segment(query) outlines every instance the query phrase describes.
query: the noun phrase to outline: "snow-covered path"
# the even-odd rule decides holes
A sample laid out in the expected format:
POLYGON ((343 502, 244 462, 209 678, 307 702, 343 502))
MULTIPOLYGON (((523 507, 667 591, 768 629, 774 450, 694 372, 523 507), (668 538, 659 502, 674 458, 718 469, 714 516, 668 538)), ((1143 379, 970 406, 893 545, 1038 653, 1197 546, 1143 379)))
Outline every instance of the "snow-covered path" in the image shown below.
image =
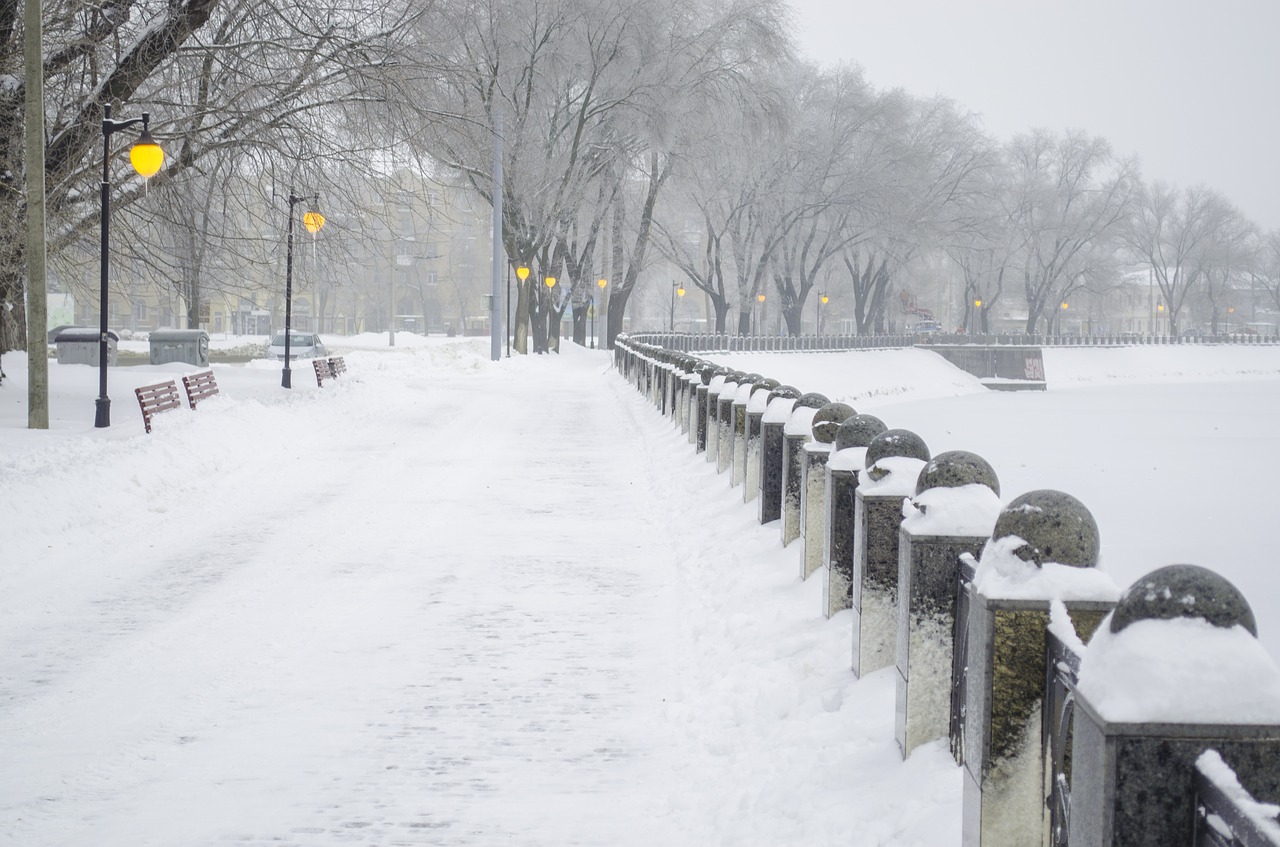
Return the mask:
MULTIPOLYGON (((655 770, 668 772, 670 751, 654 733, 663 691, 675 675, 669 607, 674 555, 659 523, 658 472, 624 384, 606 379, 617 391, 582 390, 580 379, 598 377, 605 361, 596 357, 558 383, 491 374, 414 382, 410 373, 387 374, 407 386, 397 394, 353 384, 342 399, 314 393, 288 411, 309 421, 286 440, 273 437, 209 482, 137 480, 157 490, 156 510, 102 525, 102 550, 67 550, 21 572, 25 608, 5 608, 0 730, 6 753, 0 792, 0 838, 15 844, 367 843, 530 844, 674 843, 654 815, 655 770), (621 453, 589 435, 608 426, 635 429, 639 450, 621 453), (78 572, 72 591, 50 572, 63 567, 78 572)), ((193 418, 170 438, 175 477, 200 472, 182 452, 199 448, 204 421, 193 418)), ((126 473, 132 450, 95 456, 105 477, 126 473)), ((278 408, 261 407, 237 424, 271 431, 278 408)), ((23 480, 8 477, 6 495, 20 498, 23 480)), ((110 510, 109 496, 91 510, 110 510)))

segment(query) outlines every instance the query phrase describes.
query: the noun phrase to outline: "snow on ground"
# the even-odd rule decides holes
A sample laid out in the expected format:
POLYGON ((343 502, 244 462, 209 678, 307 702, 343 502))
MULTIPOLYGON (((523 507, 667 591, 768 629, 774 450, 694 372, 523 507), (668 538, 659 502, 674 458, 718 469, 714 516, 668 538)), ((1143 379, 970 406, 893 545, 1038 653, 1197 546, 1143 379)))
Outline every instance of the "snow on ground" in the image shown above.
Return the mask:
MULTIPOLYGON (((294 363, 293 391, 280 389, 280 364, 213 365, 223 395, 198 409, 164 412, 145 436, 131 389, 192 370, 182 365, 111 368, 112 428, 93 429, 97 369, 51 363, 51 430, 26 430, 25 359, 8 353, 0 401, 0 674, 0 841, 32 847, 233 843, 253 845, 939 845, 960 843, 960 775, 941 744, 925 745, 903 764, 894 746, 892 669, 851 679, 848 612, 824 620, 818 581, 800 582, 798 544, 783 550, 776 524, 760 527, 739 493, 609 367, 609 354, 566 346, 563 355, 488 361, 488 339, 426 339, 404 333, 390 352, 383 336, 326 340, 348 359, 348 375, 319 389, 306 362, 294 363)), ((1104 567, 1123 585, 1153 567, 1182 560, 1217 568, 1246 592, 1268 651, 1279 654, 1277 578, 1264 553, 1280 449, 1280 349, 1196 348, 1202 359, 1158 348, 1134 351, 1046 351, 1048 393, 993 394, 926 351, 723 357, 919 432, 934 451, 969 448, 988 459, 1001 477, 1004 502, 1033 487, 1061 487, 1093 508, 1102 530, 1104 567)))

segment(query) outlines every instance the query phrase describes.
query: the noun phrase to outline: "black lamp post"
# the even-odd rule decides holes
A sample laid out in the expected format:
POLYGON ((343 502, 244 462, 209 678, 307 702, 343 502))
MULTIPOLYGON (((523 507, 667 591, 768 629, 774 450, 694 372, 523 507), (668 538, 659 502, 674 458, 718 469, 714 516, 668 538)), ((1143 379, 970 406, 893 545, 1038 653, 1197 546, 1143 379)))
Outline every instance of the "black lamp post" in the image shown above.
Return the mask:
MULTIPOLYGON (((595 319, 595 313, 598 309, 600 304, 596 300, 593 293, 591 314, 592 316, 592 330, 591 349, 595 349, 596 344, 595 319)), ((603 295, 608 282, 606 278, 602 277, 596 282, 601 291, 601 303, 603 300, 603 295)))
POLYGON ((674 315, 677 295, 682 298, 685 293, 685 289, 678 284, 677 282, 673 281, 673 286, 670 307, 670 330, 674 333, 674 315))
POLYGON ((112 133, 141 124, 142 130, 130 153, 131 162, 138 173, 146 180, 158 172, 163 163, 163 151, 154 141, 149 132, 149 113, 144 112, 141 118, 122 120, 111 120, 111 105, 103 104, 103 126, 104 155, 101 197, 100 313, 99 368, 99 395, 96 400, 95 427, 110 427, 110 400, 107 395, 108 339, 108 302, 110 211, 110 138, 112 133))
MULTIPOLYGON (((294 207, 308 198, 293 194, 291 189, 288 199, 289 207, 287 231, 286 270, 286 304, 284 332, 285 340, 284 366, 282 372, 282 387, 291 389, 291 373, 290 364, 292 277, 293 255, 293 229, 294 207)), ((324 224, 324 217, 318 211, 308 210, 304 215, 304 226, 314 235, 324 224)), ((312 199, 318 207, 318 195, 313 195, 312 199)))

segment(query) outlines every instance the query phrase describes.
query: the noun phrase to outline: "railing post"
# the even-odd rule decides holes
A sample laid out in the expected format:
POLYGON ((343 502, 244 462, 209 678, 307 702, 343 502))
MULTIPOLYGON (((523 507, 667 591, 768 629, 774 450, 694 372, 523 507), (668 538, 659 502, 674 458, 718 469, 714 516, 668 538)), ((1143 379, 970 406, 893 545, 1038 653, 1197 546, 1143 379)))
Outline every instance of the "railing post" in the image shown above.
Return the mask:
POLYGON ((761 480, 758 515, 761 525, 780 519, 782 513, 784 445, 785 441, 784 428, 801 393, 798 389, 784 385, 772 390, 761 423, 761 480))
POLYGON ((876 416, 854 415, 842 422, 837 430, 833 452, 827 463, 825 485, 825 500, 828 510, 825 524, 823 553, 828 569, 823 601, 824 615, 829 618, 840 611, 851 608, 855 498, 860 472, 864 467, 866 448, 876 436, 888 429, 876 416))
MULTIPOLYGON (((1158 569, 1136 580, 1124 593, 1109 620, 1094 634, 1081 660, 1073 726, 1069 834, 1072 847, 1119 844, 1162 845, 1191 844, 1198 810, 1195 789, 1196 766, 1208 750, 1216 751, 1242 787, 1266 804, 1280 799, 1280 697, 1276 681, 1280 676, 1273 659, 1257 644, 1253 611, 1235 586, 1211 570, 1192 565, 1174 565, 1158 569)), ((1274 844, 1278 841, 1235 840, 1218 828, 1219 844, 1274 844)), ((1222 768, 1209 768, 1225 781, 1231 778, 1222 768)))
POLYGON ((1045 799, 1046 772, 1042 739, 1042 716, 1047 663, 1047 635, 1052 601, 1066 595, 1070 621, 1055 621, 1055 626, 1087 638, 1113 605, 1120 591, 1106 575, 1095 570, 1099 546, 1096 521, 1080 501, 1060 491, 1038 490, 1017 497, 1002 510, 976 570, 969 607, 963 779, 963 847, 1025 847, 1043 844, 1046 838, 1045 799))
POLYGON ((834 446, 835 436, 840 424, 857 413, 852 407, 843 403, 834 402, 825 404, 816 411, 811 424, 812 440, 802 446, 801 534, 803 541, 801 552, 801 579, 807 579, 826 564, 825 547, 827 541, 826 520, 828 511, 826 466, 834 446))
POLYGON ((790 416, 787 420, 784 432, 782 470, 782 516, 781 527, 782 543, 784 547, 800 537, 801 523, 801 500, 804 487, 803 446, 812 439, 811 427, 816 410, 830 401, 825 396, 817 393, 807 393, 797 399, 790 416))
POLYGON ((1000 509, 998 476, 988 463, 979 456, 963 451, 949 451, 933 457, 921 470, 902 525, 899 544, 896 661, 896 711, 895 736, 904 759, 920 744, 948 737, 954 646, 956 587, 962 554, 977 555, 990 535, 1000 509))
POLYGON ((853 611, 852 670, 859 677, 894 663, 896 656, 898 585, 899 530, 903 515, 903 501, 914 491, 917 478, 930 456, 928 447, 918 435, 905 429, 890 429, 875 437, 866 450, 863 470, 855 496, 855 520, 851 606, 853 611))
POLYGON ((745 435, 744 442, 745 468, 743 484, 743 503, 749 503, 759 496, 761 488, 761 424, 772 390, 779 387, 778 380, 764 379, 754 385, 746 410, 745 435))

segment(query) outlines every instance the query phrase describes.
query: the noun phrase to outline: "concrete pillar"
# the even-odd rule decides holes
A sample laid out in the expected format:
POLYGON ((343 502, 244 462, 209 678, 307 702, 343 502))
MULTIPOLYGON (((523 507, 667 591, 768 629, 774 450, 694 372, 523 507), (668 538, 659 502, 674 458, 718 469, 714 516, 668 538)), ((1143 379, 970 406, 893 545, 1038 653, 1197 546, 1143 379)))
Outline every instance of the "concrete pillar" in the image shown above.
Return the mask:
POLYGON ((807 393, 797 399, 784 429, 781 526, 783 547, 800 538, 801 500, 804 486, 803 445, 812 439, 811 428, 816 411, 829 402, 825 396, 815 393, 807 393))
POLYGON ((732 434, 729 466, 730 474, 730 486, 734 487, 743 483, 745 476, 746 408, 756 384, 764 378, 755 374, 748 374, 742 380, 734 397, 731 410, 732 434))
MULTIPOLYGON (((1195 787, 1197 768, 1218 783, 1235 781, 1258 802, 1275 804, 1280 798, 1280 674, 1273 659, 1257 642, 1253 611, 1235 586, 1214 572, 1194 565, 1174 565, 1146 574, 1125 591, 1110 618, 1093 635, 1081 659, 1073 713, 1053 716, 1072 727, 1068 799, 1069 833, 1071 847, 1100 847, 1117 844, 1145 847, 1193 843, 1191 834, 1216 809, 1202 809, 1195 787)), ((1226 838, 1218 827, 1219 840, 1197 839, 1194 844, 1244 843, 1226 838)), ((1060 761, 1052 763, 1053 776, 1066 771, 1060 761)), ((1060 829, 1068 824, 1066 814, 1054 820, 1060 829)))
POLYGON ((1081 502, 1061 492, 1043 490, 1021 495, 1002 509, 975 573, 968 610, 963 762, 962 844, 966 847, 1024 847, 1042 844, 1045 836, 1045 772, 1042 742, 1042 708, 1048 672, 1046 635, 1053 601, 1064 602, 1076 635, 1087 639, 1120 594, 1108 576, 1095 568, 1099 546, 1096 523, 1081 502))
POLYGON ((875 437, 867 449, 855 498, 853 574, 851 596, 853 615, 852 670, 858 676, 892 665, 896 659, 898 546, 903 501, 912 494, 920 471, 929 457, 928 448, 917 434, 901 429, 891 429, 875 437))
POLYGON ((904 506, 905 515, 900 528, 896 654, 896 709, 895 736, 904 759, 919 745, 948 737, 951 723, 955 614, 961 555, 977 556, 990 536, 1001 508, 997 475, 988 463, 977 455, 963 451, 948 451, 932 458, 919 473, 914 497, 904 506))
POLYGON ((784 428, 801 393, 792 386, 781 386, 770 392, 766 409, 761 418, 761 480, 758 515, 761 525, 781 519, 782 507, 784 428))

